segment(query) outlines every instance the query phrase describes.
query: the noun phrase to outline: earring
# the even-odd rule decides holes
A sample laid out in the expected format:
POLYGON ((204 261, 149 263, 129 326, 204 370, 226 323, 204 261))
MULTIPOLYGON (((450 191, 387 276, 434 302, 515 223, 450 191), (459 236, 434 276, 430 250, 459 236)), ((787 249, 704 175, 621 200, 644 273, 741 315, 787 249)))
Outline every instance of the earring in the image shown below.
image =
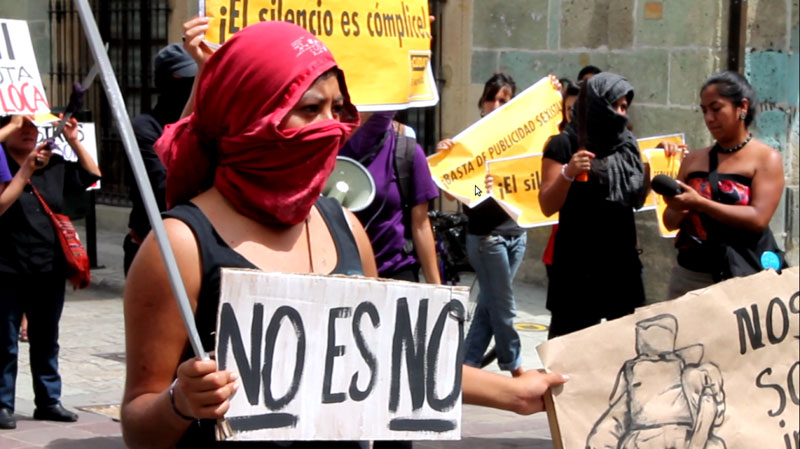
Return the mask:
POLYGON ((741 120, 745 120, 747 114, 745 113, 747 112, 742 112, 739 117, 741 120))

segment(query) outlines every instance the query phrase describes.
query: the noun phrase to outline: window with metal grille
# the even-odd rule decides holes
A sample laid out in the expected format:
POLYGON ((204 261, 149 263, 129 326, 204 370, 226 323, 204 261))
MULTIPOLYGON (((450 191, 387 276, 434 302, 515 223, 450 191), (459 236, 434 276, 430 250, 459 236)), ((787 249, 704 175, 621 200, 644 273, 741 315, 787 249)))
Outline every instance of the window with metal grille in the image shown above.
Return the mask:
MULTIPOLYGON (((170 11, 168 0, 97 0, 91 2, 101 36, 108 45, 109 58, 124 98, 128 114, 132 117, 148 109, 156 103, 153 72, 153 61, 159 49, 168 44, 168 22, 170 11)), ((73 83, 82 79, 94 62, 81 26, 79 16, 71 0, 49 0, 49 14, 51 37, 51 69, 49 76, 48 96, 55 111, 67 104, 73 83)), ((125 153, 108 102, 98 79, 87 94, 80 119, 93 121, 97 126, 99 162, 103 175, 102 190, 97 193, 97 201, 104 204, 129 205, 125 173, 127 165, 125 153)))

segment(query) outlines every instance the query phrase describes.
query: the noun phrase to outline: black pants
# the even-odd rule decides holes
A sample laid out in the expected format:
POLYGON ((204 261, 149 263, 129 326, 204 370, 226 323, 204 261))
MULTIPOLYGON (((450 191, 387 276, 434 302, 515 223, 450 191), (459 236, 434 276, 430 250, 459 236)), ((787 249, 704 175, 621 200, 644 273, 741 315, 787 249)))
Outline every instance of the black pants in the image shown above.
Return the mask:
POLYGON ((123 245, 124 257, 124 273, 126 277, 134 258, 140 246, 138 243, 136 243, 130 234, 127 234, 124 239, 123 245))
POLYGON ((0 406, 13 412, 15 408, 15 386, 17 374, 18 346, 18 332, 23 313, 27 315, 29 325, 28 329, 30 362, 36 408, 46 408, 59 404, 61 393, 61 378, 58 372, 59 336, 59 322, 63 308, 65 296, 65 276, 63 272, 50 272, 33 275, 22 275, 5 273, 0 274, 0 313, 2 317, 0 329, 0 374, 0 406))

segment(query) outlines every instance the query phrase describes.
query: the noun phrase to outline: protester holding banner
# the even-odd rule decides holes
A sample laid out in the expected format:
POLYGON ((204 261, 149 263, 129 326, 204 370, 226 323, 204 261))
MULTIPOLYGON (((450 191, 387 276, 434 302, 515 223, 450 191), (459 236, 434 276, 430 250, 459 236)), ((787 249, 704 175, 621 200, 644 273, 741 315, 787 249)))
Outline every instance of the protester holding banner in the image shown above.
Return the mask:
POLYGON ((420 265, 427 283, 441 284, 432 229, 428 216, 428 202, 438 196, 438 190, 432 180, 424 152, 415 140, 397 133, 393 126, 394 111, 372 113, 339 151, 340 155, 355 159, 366 167, 374 178, 376 186, 376 197, 370 205, 356 214, 363 224, 372 244, 380 277, 419 282, 420 265))
MULTIPOLYGON (((524 372, 522 367, 520 338, 513 324, 515 309, 512 282, 521 263, 526 249, 527 234, 494 200, 488 199, 474 208, 463 207, 468 218, 467 251, 470 263, 475 270, 480 288, 476 307, 466 340, 465 365, 479 367, 493 335, 495 340, 495 349, 500 369, 509 371, 516 377, 524 372)), ((486 83, 478 104, 482 117, 508 102, 516 94, 516 84, 510 75, 496 73, 486 83)), ((439 142, 436 148, 442 152, 454 144, 450 139, 439 142)))
POLYGON ((0 332, 0 348, 4 348, 0 360, 0 428, 13 428, 17 425, 13 416, 17 368, 18 332, 22 313, 26 314, 29 321, 30 362, 34 385, 35 403, 34 419, 71 422, 79 419, 76 414, 63 408, 60 402, 61 380, 58 370, 58 328, 65 297, 66 268, 56 230, 31 188, 35 187, 53 212, 61 213, 65 193, 83 191, 99 179, 101 172, 80 141, 77 120, 70 119, 64 129, 64 136, 78 158, 78 163, 67 162, 59 155, 52 155, 47 149, 48 141, 36 146, 38 131, 30 118, 0 117, 0 127, 9 168, 16 175, 2 196, 2 201, 14 200, 7 211, 0 218, 0 227, 4 234, 0 242, 0 311, 4 328, 0 332))
MULTIPOLYGON (((171 44, 160 50, 155 59, 155 82, 158 99, 154 108, 150 111, 143 112, 132 119, 132 125, 143 161, 160 211, 166 210, 165 197, 165 187, 166 175, 164 167, 153 149, 153 145, 163 131, 163 127, 178 120, 190 95, 197 70, 197 65, 185 50, 178 44, 171 44)), ((132 205, 128 223, 129 231, 123 243, 124 255, 124 272, 127 272, 134 257, 145 236, 150 232, 150 225, 138 187, 135 183, 129 166, 125 174, 129 179, 129 195, 132 205)))
POLYGON ((633 210, 642 206, 648 190, 645 171, 634 136, 627 128, 627 109, 633 98, 633 88, 623 76, 603 71, 583 83, 578 101, 577 115, 562 134, 554 136, 545 148, 543 163, 543 181, 539 196, 543 213, 548 216, 559 212, 559 227, 555 239, 552 268, 548 286, 547 306, 552 315, 549 337, 559 336, 596 324, 603 318, 612 319, 631 313, 635 307, 643 304, 645 298, 641 274, 642 266, 638 257, 633 210), (585 148, 579 148, 580 120, 585 120, 585 148), (588 182, 580 182, 575 179, 580 173, 588 170, 588 182))
MULTIPOLYGON (((209 58, 198 80, 194 113, 168 128, 155 146, 167 168, 167 203, 173 207, 164 220, 195 312, 195 319, 205 350, 213 350, 221 267, 244 267, 271 271, 305 273, 377 274, 368 238, 354 216, 347 218, 338 203, 318 196, 334 166, 336 153, 358 121, 357 112, 348 97, 342 74, 325 45, 298 26, 282 22, 262 22, 240 31, 209 58)), ((214 447, 214 419, 222 417, 238 384, 228 371, 217 371, 215 361, 203 361, 186 352, 187 340, 154 239, 147 237, 131 268, 125 293, 128 374, 122 412, 124 436, 130 447, 214 447)), ((359 442, 342 442, 338 447, 362 447, 359 442)), ((321 442, 319 447, 335 447, 321 442)))
POLYGON ((682 164, 677 178, 683 193, 664 198, 668 206, 662 220, 668 229, 680 228, 675 244, 678 249, 677 264, 673 270, 669 286, 669 298, 675 298, 690 290, 701 288, 723 279, 755 273, 764 268, 780 269, 786 263, 768 226, 781 198, 785 183, 781 153, 753 137, 747 129, 755 117, 757 104, 753 89, 747 80, 738 73, 726 71, 714 75, 705 81, 700 91, 701 103, 705 124, 716 141, 713 146, 689 152, 682 164))

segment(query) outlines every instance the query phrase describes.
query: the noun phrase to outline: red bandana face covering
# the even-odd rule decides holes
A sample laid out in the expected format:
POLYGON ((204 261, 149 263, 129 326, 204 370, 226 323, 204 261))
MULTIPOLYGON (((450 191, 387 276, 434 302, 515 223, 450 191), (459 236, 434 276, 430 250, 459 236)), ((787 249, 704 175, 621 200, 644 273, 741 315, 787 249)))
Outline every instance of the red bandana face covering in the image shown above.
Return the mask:
POLYGON ((265 224, 276 225, 294 225, 305 219, 334 167, 337 152, 358 122, 358 114, 349 99, 343 77, 328 49, 315 37, 298 26, 282 22, 263 22, 248 27, 237 33, 210 57, 200 75, 193 114, 166 128, 155 147, 167 170, 166 196, 169 207, 189 199, 213 185, 244 215, 265 224), (282 129, 280 123, 318 77, 330 69, 335 69, 345 102, 341 120, 327 120, 300 128, 282 129))

